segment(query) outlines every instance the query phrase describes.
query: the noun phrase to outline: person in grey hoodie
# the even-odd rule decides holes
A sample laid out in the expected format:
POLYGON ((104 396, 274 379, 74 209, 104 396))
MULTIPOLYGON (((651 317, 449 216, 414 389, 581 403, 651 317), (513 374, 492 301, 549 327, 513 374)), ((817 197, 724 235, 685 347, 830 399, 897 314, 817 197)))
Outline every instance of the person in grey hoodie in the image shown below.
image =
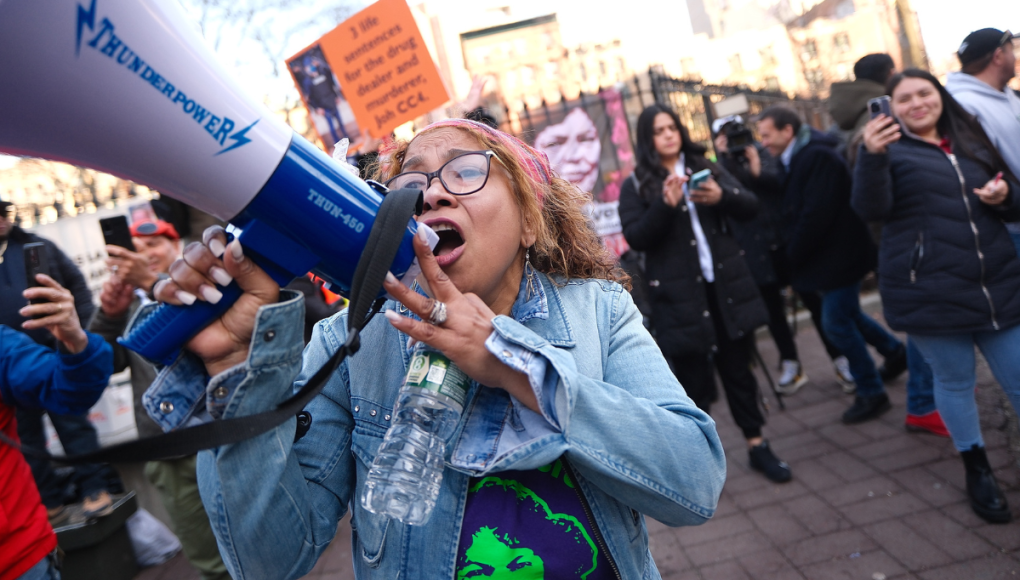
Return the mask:
MULTIPOLYGON (((956 52, 961 64, 961 71, 948 74, 946 89, 967 111, 975 116, 1014 175, 1020 175, 1020 97, 1006 85, 1016 74, 1015 36, 1010 32, 987 28, 970 33, 956 52)), ((1020 255, 1020 222, 1008 222, 1006 226, 1020 255)))

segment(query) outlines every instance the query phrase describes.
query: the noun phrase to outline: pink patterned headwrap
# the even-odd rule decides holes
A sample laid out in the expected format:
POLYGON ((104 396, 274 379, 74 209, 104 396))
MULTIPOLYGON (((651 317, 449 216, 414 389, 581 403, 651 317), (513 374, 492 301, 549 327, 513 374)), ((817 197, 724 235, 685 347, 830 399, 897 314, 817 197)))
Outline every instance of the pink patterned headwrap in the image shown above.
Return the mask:
POLYGON ((448 119, 436 122, 423 129, 420 134, 444 127, 455 127, 468 128, 482 132, 495 141, 512 151, 521 163, 527 176, 535 182, 535 189, 540 204, 542 204, 545 187, 550 185, 552 173, 547 155, 535 149, 516 137, 493 128, 485 124, 471 120, 458 118, 459 119, 448 119))

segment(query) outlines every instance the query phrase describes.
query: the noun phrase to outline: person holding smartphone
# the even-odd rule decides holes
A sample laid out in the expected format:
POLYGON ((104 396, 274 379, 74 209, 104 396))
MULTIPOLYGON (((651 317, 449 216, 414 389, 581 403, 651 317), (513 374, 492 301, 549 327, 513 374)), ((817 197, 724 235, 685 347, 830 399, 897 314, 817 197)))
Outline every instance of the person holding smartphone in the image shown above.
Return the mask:
POLYGON ((908 333, 933 370, 936 404, 965 466, 967 491, 973 511, 991 523, 1006 523, 1012 518, 1005 497, 999 489, 986 456, 975 399, 975 346, 980 349, 1015 409, 1020 410, 1020 263, 1004 221, 1020 218, 1020 184, 979 124, 929 72, 909 68, 891 79, 888 86, 894 118, 881 114, 864 127, 864 142, 855 168, 852 196, 853 209, 870 221, 883 221, 878 273, 885 318, 891 328, 908 333))
MULTIPOLYGON (((27 319, 21 329, 0 325, 0 433, 9 441, 17 441, 15 409, 44 409, 58 416, 83 415, 99 399, 112 371, 112 355, 110 347, 98 336, 83 331, 75 308, 73 295, 49 276, 39 275, 35 281, 40 286, 26 289, 20 297, 20 313, 27 319), (20 330, 47 332, 59 344, 59 351, 38 344, 20 330), (26 307, 26 300, 38 301, 26 307)), ((19 450, 0 440, 0 471, 4 483, 0 487, 0 567, 0 580, 59 580, 56 537, 48 520, 48 514, 37 490, 32 471, 19 450)))
POLYGON ((761 434, 765 421, 758 403, 759 386, 750 368, 755 328, 768 323, 768 313, 741 250, 730 231, 726 218, 746 221, 757 215, 760 200, 727 172, 705 158, 705 149, 692 141, 675 112, 659 103, 646 108, 638 118, 635 177, 625 180, 618 205, 624 237, 632 248, 646 253, 646 282, 653 313, 651 318, 656 340, 684 389, 699 408, 708 413, 716 395, 715 370, 720 376, 733 418, 747 440, 751 467, 777 483, 791 480, 790 467, 776 457, 761 434))
MULTIPOLYGON (((32 284, 27 280, 24 249, 27 244, 42 243, 51 278, 71 293, 80 325, 86 327, 95 310, 91 294, 84 276, 71 259, 54 242, 25 231, 15 224, 15 205, 9 202, 0 201, 0 323, 13 328, 21 328, 28 320, 20 310, 26 305, 22 293, 32 284)), ((99 448, 98 435, 92 423, 83 415, 58 415, 39 408, 19 408, 17 414, 19 436, 28 446, 45 447, 43 414, 48 413, 65 451, 71 454, 86 453, 99 448)), ((76 466, 73 478, 83 500, 83 510, 90 515, 100 516, 112 512, 112 500, 108 491, 121 485, 116 472, 106 464, 90 464, 76 466)), ((66 519, 64 486, 49 462, 33 458, 28 458, 43 500, 54 523, 58 524, 66 519)), ((57 341, 46 329, 33 328, 25 331, 36 343, 51 348, 57 348, 57 341)))

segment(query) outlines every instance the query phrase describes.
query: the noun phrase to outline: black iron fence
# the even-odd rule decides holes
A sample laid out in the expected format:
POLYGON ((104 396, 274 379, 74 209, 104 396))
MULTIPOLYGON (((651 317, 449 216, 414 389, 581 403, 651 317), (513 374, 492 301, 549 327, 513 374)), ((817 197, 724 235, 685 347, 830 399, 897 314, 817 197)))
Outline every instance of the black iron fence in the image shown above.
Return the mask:
MULTIPOLYGON (((791 98, 782 93, 752 90, 737 85, 710 85, 697 80, 673 78, 654 66, 645 73, 635 75, 628 81, 592 94, 581 93, 575 100, 561 99, 559 103, 548 104, 543 101, 539 107, 528 108, 525 104, 518 112, 504 106, 497 119, 503 130, 523 137, 530 142, 536 132, 549 125, 560 122, 570 109, 583 107, 592 119, 603 119, 610 123, 610 117, 607 113, 607 99, 601 97, 605 91, 615 91, 619 93, 626 114, 632 147, 638 114, 651 103, 662 103, 674 109, 690 132, 691 138, 711 148, 711 124, 715 118, 713 104, 737 94, 746 96, 750 109, 746 115, 752 118, 771 105, 781 104, 797 110, 804 121, 821 130, 827 130, 832 122, 823 100, 791 98)), ((612 130, 611 125, 598 126, 598 131, 612 130)))

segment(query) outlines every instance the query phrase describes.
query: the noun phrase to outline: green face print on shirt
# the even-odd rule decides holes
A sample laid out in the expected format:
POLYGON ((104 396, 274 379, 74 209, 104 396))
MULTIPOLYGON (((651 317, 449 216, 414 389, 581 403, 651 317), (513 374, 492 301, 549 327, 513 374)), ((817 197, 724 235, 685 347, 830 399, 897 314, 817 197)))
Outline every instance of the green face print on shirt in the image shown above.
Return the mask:
POLYGON ((513 540, 506 538, 500 538, 495 528, 483 527, 472 536, 472 542, 466 553, 467 564, 458 571, 457 580, 479 577, 512 580, 544 580, 544 562, 529 548, 514 548, 510 544, 513 540))
POLYGON ((483 524, 474 530, 457 573, 457 580, 472 578, 485 578, 543 580, 549 563, 540 555, 552 552, 561 560, 568 556, 572 562, 572 577, 584 579, 596 569, 598 549, 596 543, 577 517, 564 513, 554 513, 547 503, 533 491, 516 480, 497 477, 487 477, 476 481, 468 492, 505 493, 515 495, 518 515, 521 521, 529 522, 525 528, 519 528, 514 537, 500 530, 498 525, 483 524))

